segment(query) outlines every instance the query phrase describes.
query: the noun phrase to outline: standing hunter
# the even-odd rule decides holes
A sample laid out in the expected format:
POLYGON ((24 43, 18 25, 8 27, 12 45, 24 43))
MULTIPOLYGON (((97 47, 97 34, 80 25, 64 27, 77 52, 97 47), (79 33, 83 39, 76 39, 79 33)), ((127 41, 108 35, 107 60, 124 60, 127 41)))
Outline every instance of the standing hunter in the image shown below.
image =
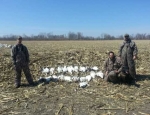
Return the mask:
POLYGON ((132 80, 135 81, 136 79, 136 75, 135 64, 134 60, 138 58, 137 57, 138 52, 137 47, 135 43, 136 42, 134 42, 130 39, 129 34, 125 34, 124 36, 124 40, 119 49, 119 57, 121 58, 123 66, 128 68, 129 72, 130 75, 132 80))
POLYGON ((30 85, 34 85, 34 83, 30 73, 29 64, 28 66, 29 62, 29 56, 27 47, 22 44, 22 38, 20 35, 17 39, 17 43, 12 49, 11 54, 13 62, 15 69, 15 75, 16 73, 15 80, 15 87, 18 88, 20 87, 21 83, 21 74, 22 70, 23 70, 27 80, 29 84, 30 85))

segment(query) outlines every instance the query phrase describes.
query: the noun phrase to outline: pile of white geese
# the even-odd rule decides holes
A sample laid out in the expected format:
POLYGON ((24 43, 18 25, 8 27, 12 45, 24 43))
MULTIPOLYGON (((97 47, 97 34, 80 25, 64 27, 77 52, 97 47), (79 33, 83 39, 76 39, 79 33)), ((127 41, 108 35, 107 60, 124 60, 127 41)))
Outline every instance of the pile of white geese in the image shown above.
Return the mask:
POLYGON ((38 81, 40 82, 44 82, 49 83, 51 81, 62 81, 71 82, 75 82, 79 83, 79 87, 82 87, 83 88, 89 85, 88 83, 93 79, 98 78, 103 78, 103 75, 102 70, 101 72, 97 66, 90 67, 86 66, 60 66, 56 67, 46 67, 42 68, 41 75, 42 76, 44 77, 40 77, 38 81))
POLYGON ((4 47, 5 48, 12 48, 13 46, 8 44, 4 44, 0 43, 0 48, 4 47))

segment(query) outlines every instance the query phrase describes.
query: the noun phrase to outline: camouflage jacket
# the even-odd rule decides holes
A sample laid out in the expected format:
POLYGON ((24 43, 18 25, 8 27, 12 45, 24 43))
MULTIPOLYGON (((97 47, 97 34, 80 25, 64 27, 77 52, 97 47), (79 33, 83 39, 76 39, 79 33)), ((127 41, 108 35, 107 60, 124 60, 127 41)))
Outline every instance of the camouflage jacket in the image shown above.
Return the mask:
POLYGON ((104 67, 104 72, 108 71, 109 72, 115 70, 117 70, 119 73, 122 69, 122 66, 120 58, 115 56, 113 60, 112 60, 109 58, 105 60, 104 67))
POLYGON ((21 62, 19 61, 25 62, 29 62, 29 55, 27 47, 22 44, 18 44, 16 45, 12 48, 11 55, 14 65, 16 62, 21 62))
POLYGON ((133 40, 125 41, 121 45, 119 49, 119 52, 118 51, 119 55, 121 57, 121 56, 125 56, 126 54, 127 56, 133 57, 133 56, 137 56, 138 53, 137 46, 136 46, 135 42, 132 41, 133 40), (128 55, 127 54, 128 54, 128 55))

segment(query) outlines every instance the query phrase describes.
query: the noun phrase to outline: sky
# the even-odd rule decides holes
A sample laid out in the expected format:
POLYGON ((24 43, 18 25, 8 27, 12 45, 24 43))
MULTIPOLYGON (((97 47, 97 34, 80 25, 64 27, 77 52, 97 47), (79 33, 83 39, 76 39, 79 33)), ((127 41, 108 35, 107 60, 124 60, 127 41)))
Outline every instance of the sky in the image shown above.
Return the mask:
POLYGON ((40 33, 50 33, 59 35, 63 34, 67 34, 69 32, 81 32, 85 36, 92 36, 96 37, 100 36, 105 33, 115 36, 122 35, 126 33, 130 34, 143 33, 150 34, 150 0, 0 0, 0 36, 13 34, 16 35, 24 35, 22 34, 31 35, 36 35, 40 33))

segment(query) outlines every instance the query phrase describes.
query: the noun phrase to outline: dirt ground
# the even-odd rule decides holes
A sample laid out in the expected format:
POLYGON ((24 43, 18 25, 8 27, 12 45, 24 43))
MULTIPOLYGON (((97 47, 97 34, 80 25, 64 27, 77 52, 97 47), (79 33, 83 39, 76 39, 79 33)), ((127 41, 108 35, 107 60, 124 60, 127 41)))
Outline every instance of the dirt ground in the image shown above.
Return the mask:
MULTIPOLYGON (((0 48, 0 114, 3 115, 53 115, 150 115, 150 58, 150 41, 135 41, 138 47, 139 53, 137 61, 136 59, 137 80, 137 84, 115 84, 104 82, 104 80, 99 78, 93 80, 89 82, 89 86, 83 88, 79 88, 78 83, 58 82, 51 82, 47 84, 41 83, 34 86, 28 86, 28 84, 23 73, 22 74, 22 84, 20 88, 16 89, 14 86, 14 72, 10 54, 10 49, 6 48, 0 48)), ((23 42, 28 48, 30 55, 30 68, 32 76, 35 82, 38 80, 41 75, 41 68, 48 66, 52 67, 56 67, 60 65, 76 65, 80 66, 84 65, 91 66, 98 66, 100 70, 103 70, 103 66, 104 62, 107 57, 106 52, 112 50, 117 54, 119 45, 123 41, 118 41, 113 41, 39 41, 25 41, 23 42)), ((15 41, 0 41, 0 43, 15 44, 15 41)))

